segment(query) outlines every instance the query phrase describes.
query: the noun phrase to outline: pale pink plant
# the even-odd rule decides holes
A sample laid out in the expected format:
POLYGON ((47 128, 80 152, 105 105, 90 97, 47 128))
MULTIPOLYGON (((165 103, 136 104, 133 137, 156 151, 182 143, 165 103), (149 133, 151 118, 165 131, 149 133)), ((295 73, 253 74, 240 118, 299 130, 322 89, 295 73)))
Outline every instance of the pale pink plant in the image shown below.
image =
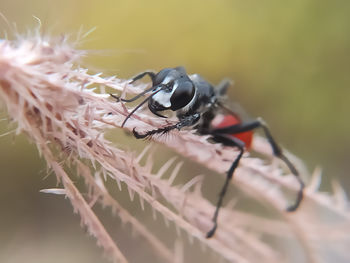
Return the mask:
MULTIPOLYGON (((130 110, 128 106, 111 98, 106 89, 118 94, 136 94, 145 89, 145 85, 129 85, 127 80, 90 74, 88 70, 79 66, 80 59, 89 54, 76 48, 63 36, 58 38, 44 37, 38 33, 31 37, 18 37, 14 40, 0 40, 0 97, 6 106, 10 119, 17 124, 17 133, 25 133, 33 141, 62 186, 62 189, 47 189, 43 192, 66 195, 90 233, 113 261, 127 262, 126 258, 92 209, 96 202, 109 207, 125 222, 130 223, 135 231, 146 239, 163 262, 183 262, 181 245, 177 242, 175 251, 167 246, 145 225, 123 208, 106 188, 106 178, 116 181, 115 187, 125 184, 132 200, 137 193, 142 209, 146 203, 157 213, 162 215, 167 222, 172 222, 178 230, 213 251, 220 258, 230 262, 317 262, 331 262, 332 258, 345 262, 350 259, 348 254, 350 222, 348 202, 341 187, 334 183, 334 195, 318 192, 321 176, 317 169, 310 178, 298 159, 290 155, 299 168, 307 185, 303 202, 297 212, 289 213, 285 210, 291 200, 286 200, 285 191, 296 194, 299 185, 292 174, 288 174, 280 162, 272 157, 270 147, 262 137, 254 137, 253 150, 265 154, 266 160, 251 157, 246 154, 235 174, 232 184, 269 206, 275 208, 275 217, 239 211, 233 205, 222 208, 219 218, 219 226, 214 237, 210 239, 205 238, 205 234, 213 226, 211 221, 215 206, 201 194, 202 176, 197 176, 184 185, 174 185, 174 179, 179 172, 186 173, 181 167, 182 163, 173 158, 164 164, 157 173, 152 172, 153 158, 151 142, 147 142, 144 150, 137 155, 129 150, 129 146, 120 141, 113 143, 105 138, 105 131, 119 128, 130 110), (89 192, 86 196, 76 187, 67 171, 69 166, 76 167, 78 175, 83 178, 89 192)), ((234 149, 210 143, 208 137, 196 135, 193 130, 171 131, 167 136, 154 136, 151 140, 164 145, 192 162, 196 162, 223 176, 237 153, 234 149)), ((163 119, 153 116, 146 110, 139 110, 129 119, 124 129, 129 131, 135 127, 140 132, 161 127, 175 122, 177 118, 163 119)), ((173 236, 174 242, 179 237, 173 236)))

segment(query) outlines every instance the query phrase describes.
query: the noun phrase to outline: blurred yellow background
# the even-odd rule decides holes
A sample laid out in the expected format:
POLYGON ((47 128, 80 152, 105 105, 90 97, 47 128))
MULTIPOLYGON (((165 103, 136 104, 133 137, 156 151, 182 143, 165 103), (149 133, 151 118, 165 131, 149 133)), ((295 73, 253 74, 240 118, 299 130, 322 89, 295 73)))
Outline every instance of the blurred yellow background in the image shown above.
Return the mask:
MULTIPOLYGON (((123 1, 117 0, 85 1, 1 0, 0 11, 10 22, 16 23, 19 32, 26 33, 38 25, 33 16, 40 17, 43 31, 53 34, 70 34, 73 40, 82 27, 85 32, 96 26, 96 30, 83 41, 80 48, 91 50, 91 55, 84 62, 85 66, 125 79, 145 69, 159 69, 180 65, 186 66, 188 73, 199 73, 213 83, 218 83, 223 77, 231 77, 236 85, 230 90, 230 97, 240 102, 252 116, 261 116, 266 120, 275 136, 282 145, 304 160, 310 171, 319 164, 325 173, 323 189, 329 190, 329 182, 337 178, 350 193, 350 163, 348 159, 350 140, 349 104, 350 96, 350 1, 322 1, 312 0, 280 1, 186 0, 168 1, 157 0, 139 1, 123 1)), ((1 169, 0 200, 0 262, 99 262, 101 255, 92 238, 88 238, 79 226, 79 217, 73 214, 69 203, 60 197, 40 194, 39 189, 55 187, 55 179, 52 175, 46 178, 45 163, 39 158, 35 146, 27 142, 26 137, 9 135, 0 138, 0 165, 1 169)), ((1 134, 15 128, 6 121, 0 121, 1 134)), ((5 22, 0 20, 0 38, 4 38, 5 32, 11 31, 5 22)), ((2 110, 1 119, 7 115, 2 110)))

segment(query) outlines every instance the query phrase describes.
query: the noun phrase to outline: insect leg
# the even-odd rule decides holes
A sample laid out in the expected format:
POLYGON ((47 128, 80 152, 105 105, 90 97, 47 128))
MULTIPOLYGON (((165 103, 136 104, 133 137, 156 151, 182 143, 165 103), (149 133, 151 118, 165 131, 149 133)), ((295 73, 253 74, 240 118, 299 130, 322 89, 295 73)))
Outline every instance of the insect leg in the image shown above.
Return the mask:
POLYGON ((200 114, 198 113, 194 113, 196 114, 191 115, 181 118, 179 122, 173 125, 168 126, 161 128, 156 129, 145 132, 147 133, 142 134, 138 133, 135 129, 134 127, 133 132, 133 133, 136 138, 139 139, 145 138, 156 134, 163 134, 168 132, 174 129, 178 129, 179 130, 184 127, 194 125, 200 118, 200 114))
POLYGON ((299 188, 296 200, 294 204, 289 206, 286 210, 290 212, 295 211, 299 206, 303 198, 303 190, 305 186, 300 176, 298 171, 289 159, 284 155, 282 150, 276 142, 272 136, 270 131, 266 123, 259 117, 257 120, 249 122, 242 123, 226 127, 212 130, 216 134, 235 134, 243 132, 252 130, 258 128, 262 128, 267 139, 273 151, 273 154, 284 162, 295 177, 299 184, 299 188))
MULTIPOLYGON (((122 99, 119 97, 112 94, 109 95, 114 98, 117 102, 121 101, 126 102, 132 102, 136 100, 140 97, 144 95, 150 91, 152 91, 154 87, 153 88, 153 84, 152 86, 152 87, 147 89, 139 94, 138 94, 134 97, 130 99, 122 99)), ((153 81, 156 75, 154 72, 150 71, 144 71, 146 72, 142 72, 132 78, 129 82, 129 84, 131 84, 137 80, 141 79, 142 78, 146 75, 149 75, 153 83, 153 81)))
POLYGON ((233 176, 234 172, 237 167, 242 156, 244 152, 244 142, 243 142, 237 138, 213 133, 213 139, 218 142, 220 142, 228 146, 237 147, 240 151, 238 155, 234 161, 233 162, 229 170, 228 170, 225 182, 219 194, 219 198, 216 207, 212 221, 214 224, 211 230, 207 233, 206 237, 211 238, 214 234, 216 230, 217 226, 217 220, 219 212, 219 210, 222 205, 223 199, 227 191, 227 190, 229 183, 233 176))
POLYGON ((222 96, 223 96, 227 93, 227 89, 233 84, 233 81, 227 78, 226 78, 222 80, 215 88, 217 95, 222 96))
POLYGON ((132 78, 129 83, 130 84, 142 78, 146 75, 150 76, 150 77, 153 83, 153 81, 156 75, 157 74, 152 71, 144 71, 146 72, 142 72, 132 78))
POLYGON ((109 95, 114 98, 118 103, 119 101, 126 102, 132 102, 136 100, 154 89, 154 87, 151 87, 147 89, 133 97, 134 98, 128 99, 124 99, 116 96, 112 94, 109 95))

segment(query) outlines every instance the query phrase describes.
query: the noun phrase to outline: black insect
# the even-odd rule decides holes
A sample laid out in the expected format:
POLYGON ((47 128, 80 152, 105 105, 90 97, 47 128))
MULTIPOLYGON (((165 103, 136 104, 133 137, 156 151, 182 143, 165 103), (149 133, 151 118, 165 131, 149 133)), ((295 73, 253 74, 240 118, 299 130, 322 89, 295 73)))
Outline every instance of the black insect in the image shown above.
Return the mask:
MULTIPOLYGON (((143 134, 138 133, 134 127, 133 134, 138 139, 145 138, 157 134, 162 134, 175 129, 179 130, 184 127, 193 127, 200 135, 211 135, 214 142, 221 143, 226 146, 236 147, 240 152, 228 170, 225 182, 220 192, 215 212, 212 219, 213 223, 213 227, 207 234, 207 238, 212 237, 216 231, 218 214, 230 181, 240 161, 245 150, 249 148, 252 132, 255 128, 262 128, 267 139, 272 148, 274 155, 282 160, 288 167, 299 183, 299 189, 295 203, 286 209, 290 212, 295 211, 299 206, 303 197, 304 184, 296 168, 283 153, 281 149, 273 138, 266 124, 260 119, 244 122, 237 113, 229 109, 223 105, 223 99, 227 90, 231 83, 229 80, 223 80, 219 85, 215 87, 205 80, 198 74, 188 75, 183 67, 178 67, 174 68, 166 68, 157 73, 146 71, 135 76, 130 82, 131 84, 147 75, 152 79, 152 86, 141 93, 130 99, 120 99, 124 102, 131 102, 138 99, 145 94, 150 93, 150 95, 131 111, 122 124, 123 127, 127 120, 143 105, 148 101, 148 107, 152 113, 160 117, 166 117, 159 113, 166 110, 175 111, 179 121, 175 124, 161 128, 148 131, 143 134), (213 125, 213 121, 220 111, 228 113, 226 120, 219 125, 213 125)), ((115 98, 119 101, 118 97, 111 95, 115 98)))

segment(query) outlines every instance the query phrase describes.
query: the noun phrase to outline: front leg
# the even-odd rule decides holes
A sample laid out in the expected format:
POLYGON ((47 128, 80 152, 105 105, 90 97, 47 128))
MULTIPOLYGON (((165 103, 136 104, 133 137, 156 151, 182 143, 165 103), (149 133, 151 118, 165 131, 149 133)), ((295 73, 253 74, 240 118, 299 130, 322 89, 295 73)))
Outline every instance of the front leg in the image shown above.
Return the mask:
POLYGON ((129 82, 129 84, 131 84, 147 75, 151 78, 152 82, 152 87, 149 88, 138 94, 134 97, 130 99, 123 99, 119 97, 112 94, 109 95, 114 98, 117 102, 121 101, 126 102, 132 102, 136 100, 147 93, 153 90, 154 88, 154 79, 156 75, 154 72, 150 71, 146 71, 141 73, 140 73, 132 78, 129 82))
POLYGON ((168 126, 161 128, 156 129, 145 132, 147 133, 142 134, 138 133, 134 127, 133 132, 134 136, 138 139, 142 139, 156 134, 164 134, 174 129, 178 129, 179 130, 184 127, 192 126, 193 125, 200 119, 200 115, 199 113, 195 113, 195 114, 183 117, 184 118, 181 118, 179 122, 173 125, 168 126))
POLYGON ((129 83, 130 84, 142 78, 147 75, 151 78, 153 84, 154 80, 155 76, 156 76, 155 72, 151 71, 145 71, 143 72, 142 72, 132 78, 129 83))

